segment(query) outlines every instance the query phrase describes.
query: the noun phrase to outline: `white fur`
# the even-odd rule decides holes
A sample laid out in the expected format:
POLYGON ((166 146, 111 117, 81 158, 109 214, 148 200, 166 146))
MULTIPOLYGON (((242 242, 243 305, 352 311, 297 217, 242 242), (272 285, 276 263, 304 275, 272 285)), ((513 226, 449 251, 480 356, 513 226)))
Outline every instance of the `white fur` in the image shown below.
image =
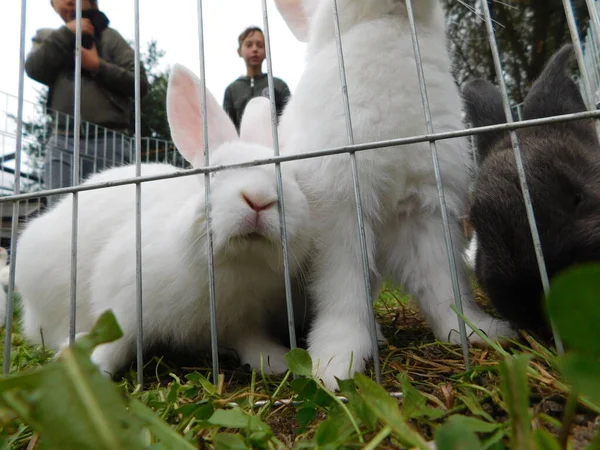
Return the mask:
POLYGON ((464 253, 464 259, 467 265, 471 270, 475 269, 476 254, 477 248, 477 236, 474 232, 472 237, 467 248, 464 253))
MULTIPOLYGON (((384 278, 403 284, 413 294, 437 338, 444 341, 459 342, 458 318, 451 308, 454 298, 430 147, 426 142, 399 147, 357 152, 358 170, 373 291, 367 295, 375 297, 384 278)), ((366 361, 372 356, 369 329, 369 310, 365 291, 350 159, 347 154, 298 162, 301 169, 301 186, 307 195, 316 229, 316 254, 310 292, 316 306, 316 317, 309 335, 309 348, 317 373, 329 388, 337 387, 335 377, 344 378, 364 369, 366 361)), ((427 133, 405 3, 397 0, 338 0, 338 5, 354 139, 357 144, 427 133)), ((346 146, 348 142, 334 31, 331 1, 305 0, 305 12, 309 18, 306 69, 281 119, 281 141, 285 152, 297 153, 346 146)), ((436 0, 413 0, 434 131, 443 132, 462 128, 460 97, 450 73, 450 61, 447 53, 443 12, 436 0)), ((461 255, 464 244, 459 222, 467 195, 470 164, 466 140, 462 139, 437 141, 437 146, 461 288, 467 316, 492 337, 512 334, 507 325, 493 320, 473 303, 461 255)), ((282 0, 277 2, 283 17, 293 15, 289 5, 302 0, 282 0)))
MULTIPOLYGON (((221 171, 211 175, 216 310, 220 347, 237 351, 242 362, 259 369, 262 355, 266 369, 279 374, 287 369, 284 356, 287 349, 276 343, 268 336, 264 326, 265 316, 283 300, 284 282, 275 172, 274 165, 221 171), (266 208, 256 213, 243 197, 266 208)), ((142 281, 144 340, 145 346, 158 343, 201 350, 210 348, 208 255, 206 234, 204 176, 189 176, 142 183, 142 281)), ((104 310, 112 309, 124 333, 122 339, 98 347, 91 357, 102 370, 112 374, 135 355, 136 329, 135 184, 79 193, 79 230, 77 266, 77 333, 86 333, 104 310)), ((45 345, 59 350, 69 336, 69 300, 72 196, 66 196, 50 211, 29 224, 18 242, 17 282, 24 304, 24 333, 33 343, 40 343, 42 330, 45 345)), ((310 245, 308 204, 296 181, 294 169, 285 163, 282 168, 291 271, 296 273, 310 245)), ((177 114, 169 115, 171 127, 187 146, 184 154, 189 161, 199 161, 203 146, 202 135, 196 128, 186 135, 186 126, 202 127, 198 97, 186 91, 196 80, 169 84, 170 113, 177 109, 177 102, 188 93, 194 117, 177 114)), ((217 165, 244 162, 272 157, 273 150, 252 142, 266 134, 247 129, 242 122, 241 139, 212 141, 211 164, 217 165)), ((91 177, 85 184, 135 177, 135 165, 107 170, 91 177)), ((176 168, 166 164, 142 164, 142 176, 175 172, 176 168)), ((176 65, 173 77, 194 77, 176 65)), ((213 126, 224 131, 229 127, 218 120, 213 126)), ((268 116, 261 123, 270 128, 268 116)))

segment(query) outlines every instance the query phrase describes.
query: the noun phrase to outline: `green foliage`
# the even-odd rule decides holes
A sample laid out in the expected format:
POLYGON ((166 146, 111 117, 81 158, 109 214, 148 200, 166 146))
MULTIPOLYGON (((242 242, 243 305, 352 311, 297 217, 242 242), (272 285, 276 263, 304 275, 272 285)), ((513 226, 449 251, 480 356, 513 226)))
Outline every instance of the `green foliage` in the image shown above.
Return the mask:
MULTIPOLYGON (((39 448, 81 448, 182 449, 189 448, 246 449, 321 448, 330 449, 363 448, 367 449, 388 448, 430 449, 434 443, 438 450, 530 449, 553 450, 572 448, 568 438, 578 402, 600 412, 599 360, 600 352, 591 323, 597 323, 600 305, 595 301, 600 271, 597 266, 585 266, 562 274, 553 281, 548 303, 548 311, 567 347, 567 354, 559 356, 539 347, 517 347, 520 351, 501 350, 498 363, 487 367, 472 366, 471 371, 446 379, 452 385, 451 402, 444 407, 426 391, 427 381, 413 379, 409 371, 393 371, 387 383, 395 383, 404 395, 399 400, 364 374, 357 374, 351 379, 339 381, 339 394, 326 390, 320 380, 313 376, 312 360, 306 350, 296 349, 286 355, 291 372, 272 389, 264 386, 266 405, 256 408, 256 376, 252 376, 251 387, 226 394, 221 383, 212 384, 208 373, 190 372, 183 376, 171 374, 167 384, 149 390, 111 383, 99 373, 88 358, 94 346, 119 337, 120 332, 111 313, 107 313, 88 336, 42 367, 0 379, 0 444, 22 450, 30 439, 32 431, 40 435, 39 448), (541 378, 551 385, 553 392, 568 398, 561 419, 549 417, 532 407, 532 389, 541 378), (273 420, 286 411, 293 414, 293 439, 284 441, 273 420), (547 379, 553 367, 559 367, 572 390, 558 379, 547 379), (281 397, 295 401, 283 407, 274 407, 273 402, 281 397)), ((587 448, 598 448, 599 434, 587 448)))
MULTIPOLYGON (((148 93, 142 98, 141 105, 141 137, 148 137, 170 141, 171 137, 166 112, 166 97, 169 73, 169 69, 163 70, 160 69, 160 63, 165 54, 163 50, 159 49, 156 41, 153 40, 147 44, 146 50, 142 55, 142 61, 150 86, 148 93)), ((132 118, 131 123, 135 124, 134 116, 135 112, 132 108, 132 118)))
POLYGON ((531 428, 531 418, 529 412, 529 392, 527 370, 529 362, 531 358, 529 354, 522 354, 515 357, 506 357, 500 364, 501 386, 507 411, 511 420, 511 440, 512 448, 519 449, 526 449, 531 448, 532 443, 531 428))
POLYGON ((90 360, 91 351, 95 346, 120 338, 122 333, 112 313, 108 312, 101 316, 92 331, 73 346, 64 350, 56 360, 39 369, 6 377, 0 381, 0 406, 4 414, 11 414, 20 418, 41 435, 46 448, 65 449, 114 449, 125 448, 133 450, 147 448, 153 434, 182 448, 193 448, 163 423, 147 419, 154 414, 140 403, 135 405, 133 414, 127 408, 127 402, 120 394, 116 386, 100 373, 90 360))
MULTIPOLYGON (((586 397, 596 404, 600 404, 600 341, 597 328, 600 318, 600 292, 598 288, 600 284, 600 264, 584 264, 568 269, 554 278, 547 301, 548 314, 565 346, 567 352, 557 358, 557 364, 571 386, 570 400, 565 415, 564 431, 567 431, 574 414, 575 400, 579 395, 586 397)), ((600 442, 600 431, 595 439, 600 442)))
MULTIPOLYGON (((505 80, 509 96, 514 104, 521 103, 529 89, 542 70, 545 64, 562 45, 571 41, 562 0, 534 0, 488 1, 505 80)), ((456 82, 460 85, 471 77, 483 78, 495 83, 496 75, 481 6, 479 0, 441 0, 446 10, 446 23, 453 60, 456 82)), ((581 39, 585 36, 589 19, 585 0, 571 0, 581 39)))
POLYGON ((476 434, 466 423, 449 420, 448 422, 440 427, 436 430, 435 439, 438 450, 481 450, 483 447, 476 434))

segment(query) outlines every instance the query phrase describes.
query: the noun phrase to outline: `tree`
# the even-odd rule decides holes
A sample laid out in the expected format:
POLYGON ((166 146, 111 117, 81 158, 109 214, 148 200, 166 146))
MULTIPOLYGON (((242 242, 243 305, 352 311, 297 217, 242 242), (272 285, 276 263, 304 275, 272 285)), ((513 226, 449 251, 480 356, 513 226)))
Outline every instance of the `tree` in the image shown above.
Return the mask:
MULTIPOLYGON (((486 0, 489 6, 494 28, 508 93, 513 104, 522 102, 532 84, 539 75, 552 54, 564 44, 571 41, 562 0, 486 0)), ((445 6, 450 49, 452 53, 456 81, 459 86, 471 77, 480 77, 496 83, 497 79, 490 49, 480 0, 441 0, 445 6)), ((571 0, 578 27, 580 38, 585 38, 589 19, 585 0, 571 0)))
MULTIPOLYGON (((142 99, 141 106, 141 136, 167 140, 171 140, 169 127, 166 114, 166 97, 169 73, 168 68, 165 72, 159 71, 160 60, 164 57, 165 52, 159 49, 155 40, 148 43, 146 51, 142 55, 142 60, 148 79, 150 86, 149 93, 142 99)), ((135 111, 132 107, 132 119, 131 123, 135 124, 134 117, 135 111)))

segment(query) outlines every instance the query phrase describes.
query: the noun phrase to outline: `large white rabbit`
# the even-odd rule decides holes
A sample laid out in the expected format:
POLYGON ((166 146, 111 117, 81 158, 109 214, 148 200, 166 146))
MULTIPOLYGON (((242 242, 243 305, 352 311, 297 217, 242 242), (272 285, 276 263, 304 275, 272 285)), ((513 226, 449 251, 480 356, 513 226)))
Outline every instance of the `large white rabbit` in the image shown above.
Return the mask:
MULTIPOLYGON (((263 355, 266 369, 279 374, 287 369, 284 356, 287 349, 275 342, 267 332, 265 321, 271 309, 278 307, 284 297, 284 282, 275 170, 273 164, 223 171, 211 175, 217 317, 220 347, 237 350, 242 362, 259 369, 263 355)), ((163 344, 194 349, 209 349, 209 287, 205 210, 204 175, 182 177, 142 184, 142 256, 144 345, 163 344)), ((103 310, 112 309, 125 335, 121 339, 97 348, 91 357, 102 370, 112 374, 133 358, 136 343, 135 185, 80 192, 77 287, 77 333, 86 332, 103 310)), ((69 300, 72 196, 67 196, 47 213, 30 223, 19 239, 16 283, 23 298, 25 335, 31 340, 57 350, 67 341, 69 330, 69 300)), ((239 139, 233 124, 207 90, 208 139, 212 165, 246 162, 273 156, 269 101, 263 98, 252 100, 246 109, 239 139)), ((176 64, 171 72, 167 96, 167 114, 174 142, 187 160, 197 167, 204 164, 200 81, 188 70, 176 64)), ((310 241, 308 204, 297 183, 292 166, 282 164, 291 271, 296 272, 308 251, 310 241)), ((135 177, 134 165, 111 169, 91 177, 85 184, 135 177)), ((178 168, 165 164, 142 164, 142 175, 176 172, 178 168)))
MULTIPOLYGON (((454 298, 441 214, 429 143, 419 143, 406 146, 359 152, 357 156, 372 286, 371 297, 376 295, 384 278, 401 283, 414 297, 438 340, 459 342, 458 318, 451 308, 454 298)), ((350 160, 348 154, 302 161, 300 184, 308 197, 317 237, 310 294, 316 306, 315 318, 309 336, 309 348, 317 374, 330 389, 337 387, 336 377, 343 379, 364 368, 373 351, 368 326, 370 313, 366 298, 350 160)), ((337 0, 354 140, 356 144, 427 134, 406 4, 398 0, 337 0)), ((305 70, 281 119, 281 140, 284 153, 297 153, 346 146, 348 142, 335 35, 332 0, 276 0, 277 7, 298 39, 308 43, 305 70)), ((443 12, 437 0, 412 0, 435 132, 462 129, 460 96, 451 74, 443 12)), ((464 244, 460 223, 468 190, 470 163, 466 141, 462 138, 437 142, 455 255, 466 315, 491 338, 514 335, 508 325, 485 314, 473 302, 461 254, 464 244)))

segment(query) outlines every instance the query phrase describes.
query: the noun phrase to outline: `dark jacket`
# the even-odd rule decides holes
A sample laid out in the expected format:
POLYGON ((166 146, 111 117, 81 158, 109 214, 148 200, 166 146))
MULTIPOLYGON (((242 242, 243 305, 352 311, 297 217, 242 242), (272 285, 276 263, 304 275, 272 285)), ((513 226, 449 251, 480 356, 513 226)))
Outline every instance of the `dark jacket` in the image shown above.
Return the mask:
MULTIPOLYGON (((239 77, 238 79, 229 85, 225 91, 223 106, 224 109, 229 115, 239 132, 242 115, 247 104, 252 98, 260 96, 269 97, 268 78, 268 74, 263 74, 253 78, 246 76, 239 77)), ((281 115, 284 107, 291 94, 289 89, 285 82, 278 78, 274 77, 275 102, 276 106, 277 114, 281 115)))
MULTIPOLYGON (((112 28, 106 28, 102 33, 98 48, 100 63, 99 70, 94 75, 82 69, 81 92, 81 116, 82 120, 120 131, 131 129, 131 117, 132 99, 135 94, 134 85, 134 51, 120 34, 112 28)), ((74 116, 75 58, 75 35, 64 25, 58 29, 39 29, 33 40, 33 47, 26 60, 25 69, 29 77, 49 87, 49 109, 74 116)), ((145 95, 149 88, 149 83, 142 67, 140 80, 141 96, 145 95)), ((65 119, 59 119, 59 127, 64 129, 65 119)))

